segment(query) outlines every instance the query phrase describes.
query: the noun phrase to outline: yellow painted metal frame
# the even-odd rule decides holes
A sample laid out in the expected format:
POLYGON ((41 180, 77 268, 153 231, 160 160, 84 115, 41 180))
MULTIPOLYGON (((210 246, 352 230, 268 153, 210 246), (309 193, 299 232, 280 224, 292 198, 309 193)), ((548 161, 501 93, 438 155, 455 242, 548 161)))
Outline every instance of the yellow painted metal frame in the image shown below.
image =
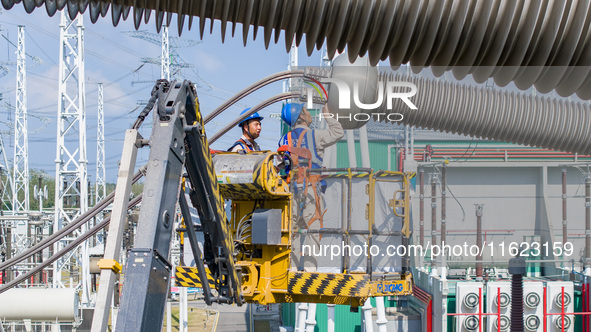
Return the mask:
POLYGON ((290 223, 291 217, 291 203, 289 199, 284 198, 275 200, 255 201, 232 201, 232 228, 235 233, 238 221, 257 208, 266 209, 282 209, 281 240, 281 245, 253 245, 249 243, 243 244, 247 252, 252 252, 251 256, 243 252, 238 255, 236 265, 242 269, 242 291, 245 298, 248 302, 257 302, 262 304, 282 302, 281 297, 277 297, 277 293, 284 293, 287 288, 288 270, 290 265, 291 227, 290 223))
MULTIPOLYGON (((252 171, 252 183, 232 183, 229 177, 222 174, 220 170, 216 170, 216 178, 220 185, 220 191, 225 199, 240 200, 271 199, 287 198, 290 197, 289 187, 286 181, 284 181, 273 167, 273 158, 279 154, 268 151, 257 151, 248 153, 248 156, 261 156, 259 160, 252 171)), ((231 157, 238 158, 242 157, 238 153, 224 152, 218 152, 216 158, 222 158, 231 157)))
MULTIPOLYGON (((389 274, 389 280, 372 280, 369 274, 357 273, 326 273, 289 271, 290 266, 291 212, 290 201, 283 199, 263 201, 258 208, 281 208, 283 213, 281 245, 275 246, 271 245, 259 246, 263 256, 245 261, 239 261, 236 265, 244 267, 251 271, 256 270, 259 274, 258 285, 254 286, 255 280, 244 280, 248 270, 243 269, 243 293, 247 301, 253 301, 262 304, 288 302, 305 302, 318 303, 345 304, 356 306, 362 305, 367 297, 378 296, 395 296, 408 295, 412 293, 412 275, 408 272, 400 274, 395 273, 389 274)), ((348 169, 346 174, 330 175, 336 177, 345 176, 350 180, 354 177, 368 177, 367 193, 370 199, 367 208, 368 225, 371 238, 373 226, 375 222, 375 181, 391 181, 392 177, 399 178, 403 189, 392 198, 394 213, 403 219, 403 236, 408 237, 410 233, 410 181, 411 175, 399 172, 385 172, 358 174, 348 169), (402 208, 402 214, 397 213, 396 208, 402 208)), ((237 201, 232 204, 234 222, 241 219, 246 214, 254 210, 255 206, 252 201, 237 201)))
POLYGON ((104 269, 112 270, 114 273, 118 274, 122 271, 122 267, 120 263, 113 259, 100 259, 97 263, 98 266, 101 270, 104 269))
MULTIPOLYGON (((287 185, 273 167, 272 159, 276 152, 262 151, 255 154, 267 154, 263 161, 253 172, 253 182, 249 184, 219 184, 221 192, 225 198, 232 198, 230 232, 241 250, 235 251, 237 261, 235 265, 239 272, 242 293, 246 301, 264 304, 290 302, 302 302, 340 304, 346 304, 356 307, 362 305, 369 296, 398 296, 411 294, 413 281, 410 272, 382 274, 374 276, 363 273, 328 273, 291 271, 290 266, 292 221, 291 216, 291 194, 287 185), (238 222, 250 214, 256 209, 278 209, 282 210, 281 241, 279 245, 253 245, 248 237, 242 243, 237 240, 238 222)), ((368 172, 360 174, 349 170, 345 173, 333 174, 328 177, 346 177, 350 180, 355 177, 368 177, 367 192, 370 198, 366 214, 371 238, 375 215, 375 189, 376 181, 402 182, 402 190, 398 191, 389 202, 395 214, 403 219, 403 236, 408 237, 410 233, 410 193, 409 186, 412 175, 398 172, 368 172), (402 214, 397 212, 396 208, 402 208, 402 214)), ((182 285, 198 287, 196 282, 191 285, 190 278, 184 278, 182 285)), ((197 274, 191 274, 191 278, 197 278, 197 274)), ((240 158, 237 153, 222 153, 235 155, 240 158)), ((186 275, 192 271, 184 270, 186 275)))
POLYGON ((411 180, 415 175, 415 173, 404 173, 392 171, 379 171, 373 179, 375 188, 375 182, 402 182, 402 190, 398 190, 393 198, 389 202, 389 206, 393 209, 393 213, 397 216, 402 218, 403 223, 403 227, 401 231, 404 237, 409 238, 411 234, 410 227, 410 184, 411 180), (402 180, 394 180, 384 179, 385 177, 400 176, 402 180), (401 207, 404 213, 399 214, 396 209, 401 207))

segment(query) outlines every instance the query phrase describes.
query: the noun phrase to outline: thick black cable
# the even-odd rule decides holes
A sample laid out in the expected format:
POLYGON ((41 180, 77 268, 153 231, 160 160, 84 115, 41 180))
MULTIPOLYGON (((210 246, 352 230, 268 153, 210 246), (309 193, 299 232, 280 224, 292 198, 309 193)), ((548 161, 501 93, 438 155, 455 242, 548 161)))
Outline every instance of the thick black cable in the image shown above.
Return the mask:
MULTIPOLYGON (((5 269, 43 250, 54 243, 60 240, 69 233, 75 229, 79 228, 82 224, 87 222, 106 207, 113 202, 115 193, 114 191, 105 198, 76 219, 48 237, 39 242, 35 246, 28 249, 18 255, 0 263, 0 271, 5 269)), ((151 97, 146 106, 139 115, 132 128, 136 130, 140 128, 145 118, 154 106, 158 96, 158 92, 162 83, 167 82, 166 80, 158 79, 151 92, 151 97)), ((132 180, 132 184, 136 183, 145 173, 145 166, 135 173, 132 180)))
MULTIPOLYGON (((94 206, 74 220, 56 232, 41 241, 34 246, 11 258, 5 261, 0 263, 0 271, 6 270, 21 261, 29 257, 42 251, 51 245, 59 241, 73 231, 89 221, 97 214, 109 205, 114 201, 115 191, 94 206)), ((139 129, 143 122, 154 106, 158 98, 158 92, 162 84, 168 80, 158 79, 151 92, 151 96, 147 104, 138 117, 131 129, 139 129)), ((133 175, 132 184, 136 183, 145 173, 146 165, 133 175)), ((71 244, 81 242, 88 238, 82 235, 71 242, 66 248, 69 248, 71 244)), ((18 278, 8 284, 14 286, 24 279, 18 278)), ((103 223, 100 223, 91 229, 93 230, 103 223)), ((0 293, 6 288, 0 288, 0 293)), ((110 217, 106 219, 104 220, 110 220, 110 217)))
POLYGON ((249 110, 227 125, 208 139, 210 145, 218 139, 237 125, 241 121, 258 111, 274 103, 284 100, 295 98, 299 96, 299 93, 291 92, 285 92, 270 98, 253 107, 249 110))
MULTIPOLYGON (((40 241, 36 245, 9 259, 1 263, 0 264, 0 270, 4 270, 29 257, 40 252, 49 246, 60 240, 75 229, 80 227, 91 219, 106 207, 113 202, 115 193, 113 192, 93 207, 58 231, 40 241)), ((138 181, 144 174, 144 166, 134 176, 132 180, 132 184, 138 181)))
POLYGON ((304 70, 292 70, 290 71, 285 71, 274 74, 264 78, 246 88, 235 95, 229 99, 217 108, 204 117, 204 124, 206 124, 212 120, 227 109, 246 96, 259 89, 271 83, 281 80, 291 78, 300 77, 304 77, 304 70))
POLYGON ((163 79, 158 79, 151 92, 151 96, 148 102, 142 111, 138 116, 132 127, 132 129, 139 129, 141 125, 147 116, 153 108, 158 98, 158 92, 160 88, 161 84, 167 82, 167 80, 163 79))

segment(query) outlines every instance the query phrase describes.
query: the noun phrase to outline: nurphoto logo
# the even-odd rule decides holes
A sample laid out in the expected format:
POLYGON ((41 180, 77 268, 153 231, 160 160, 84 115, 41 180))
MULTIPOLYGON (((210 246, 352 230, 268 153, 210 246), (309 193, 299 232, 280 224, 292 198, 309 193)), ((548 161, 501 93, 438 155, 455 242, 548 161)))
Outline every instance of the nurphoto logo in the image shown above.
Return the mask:
MULTIPOLYGON (((353 102, 357 108, 365 110, 373 110, 379 108, 386 100, 386 109, 392 110, 394 100, 399 99, 411 109, 415 111, 418 107, 409 99, 417 94, 417 88, 415 84, 409 82, 397 81, 388 81, 385 85, 381 82, 378 82, 377 91, 377 97, 374 103, 368 104, 361 101, 360 94, 360 82, 356 81, 353 84, 353 102)), ((314 79, 312 80, 317 86, 309 82, 305 82, 312 87, 307 87, 307 108, 313 108, 313 103, 314 89, 322 99, 328 100, 328 94, 324 84, 331 83, 338 89, 338 107, 343 110, 347 109, 351 109, 351 89, 348 83, 340 79, 334 78, 323 78, 321 82, 314 79)))

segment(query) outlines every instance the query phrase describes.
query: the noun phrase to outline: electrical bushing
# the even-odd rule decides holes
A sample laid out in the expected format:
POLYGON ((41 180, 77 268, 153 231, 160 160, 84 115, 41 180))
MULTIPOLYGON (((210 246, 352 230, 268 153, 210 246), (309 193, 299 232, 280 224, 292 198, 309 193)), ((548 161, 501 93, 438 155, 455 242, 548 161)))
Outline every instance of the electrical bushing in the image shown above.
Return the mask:
POLYGON ((511 306, 511 332, 520 332, 524 331, 524 312, 523 289, 523 277, 526 273, 526 266, 525 259, 520 257, 509 259, 509 272, 511 275, 512 280, 511 285, 511 293, 512 297, 511 306))

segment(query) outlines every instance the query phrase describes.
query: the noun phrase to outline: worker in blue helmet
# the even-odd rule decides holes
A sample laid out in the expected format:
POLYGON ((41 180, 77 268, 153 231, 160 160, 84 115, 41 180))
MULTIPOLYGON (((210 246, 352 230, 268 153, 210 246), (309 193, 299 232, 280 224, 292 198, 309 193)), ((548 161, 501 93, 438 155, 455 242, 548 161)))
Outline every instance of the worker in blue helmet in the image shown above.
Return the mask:
POLYGON ((327 129, 320 130, 309 128, 313 121, 311 114, 307 109, 304 104, 296 103, 288 103, 284 105, 281 114, 282 120, 291 127, 291 131, 282 137, 279 142, 279 146, 288 146, 308 149, 311 153, 312 168, 321 168, 325 149, 339 141, 344 135, 344 131, 340 123, 330 114, 326 105, 324 107, 322 111, 327 115, 320 117, 321 121, 326 121, 327 129))
MULTIPOLYGON (((283 106, 281 116, 283 121, 290 126, 291 130, 280 139, 279 145, 283 150, 292 151, 291 155, 292 159, 297 155, 298 160, 292 160, 290 180, 290 187, 293 199, 292 210, 292 224, 297 229, 323 229, 323 216, 325 212, 324 193, 327 188, 327 184, 318 173, 313 174, 305 171, 306 168, 322 168, 324 149, 338 142, 344 135, 344 131, 340 123, 330 115, 326 105, 322 111, 325 115, 321 117, 319 121, 326 121, 327 129, 310 129, 313 121, 312 115, 303 104, 289 103, 283 106), (294 171, 302 166, 304 171, 294 171)), ((299 270, 314 271, 318 268, 318 263, 314 256, 304 255, 301 249, 305 245, 313 246, 321 240, 321 235, 292 232, 294 236, 292 240, 292 266, 299 270)))
MULTIPOLYGON (((227 151, 233 152, 237 152, 242 150, 247 152, 256 151, 261 151, 260 147, 255 140, 260 136, 261 128, 261 122, 264 118, 257 113, 259 112, 255 112, 246 118, 241 121, 237 126, 242 129, 242 135, 227 151)), ((250 110, 248 107, 239 114, 242 115, 250 110)))

